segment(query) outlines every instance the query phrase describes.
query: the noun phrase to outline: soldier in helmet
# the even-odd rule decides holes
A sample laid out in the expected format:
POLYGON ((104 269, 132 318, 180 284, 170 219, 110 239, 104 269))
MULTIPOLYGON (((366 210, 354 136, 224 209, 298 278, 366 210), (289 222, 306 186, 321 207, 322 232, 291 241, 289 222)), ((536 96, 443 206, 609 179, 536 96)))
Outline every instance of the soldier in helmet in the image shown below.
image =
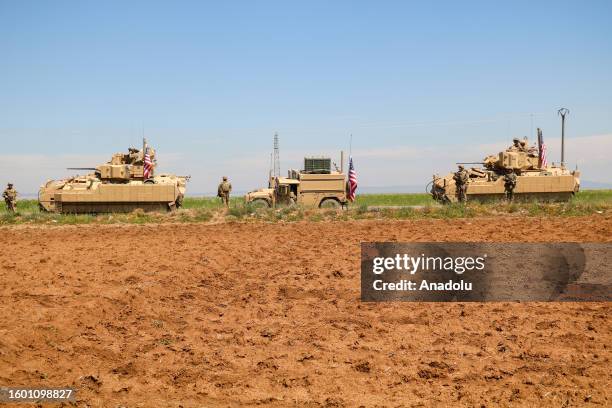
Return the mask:
POLYGON ((230 195, 232 189, 232 185, 231 184, 228 180, 227 176, 223 176, 222 181, 219 185, 218 188, 218 197, 220 197, 226 207, 229 207, 229 203, 230 195))
POLYGON ((128 163, 130 164, 134 164, 140 160, 141 158, 140 150, 136 148, 132 147, 128 147, 128 163))
POLYGON ((513 192, 516 186, 517 181, 517 177, 514 171, 510 170, 504 175, 504 184, 506 199, 510 202, 514 201, 513 200, 513 192))
POLYGON ((297 197, 295 193, 291 190, 289 194, 289 199, 290 205, 295 205, 297 202, 297 197))
POLYGON ((467 182, 468 184, 469 175, 467 171, 462 165, 458 165, 458 171, 454 174, 453 178, 455 182, 456 188, 456 192, 459 202, 466 202, 467 182))
POLYGON ((8 183, 7 187, 4 191, 3 193, 3 197, 5 201, 7 209, 7 211, 11 212, 15 212, 16 208, 17 196, 17 191, 13 188, 13 184, 12 183, 8 183))
POLYGON ((519 139, 518 138, 514 138, 513 140, 513 144, 505 151, 510 152, 516 152, 521 151, 521 143, 519 139))

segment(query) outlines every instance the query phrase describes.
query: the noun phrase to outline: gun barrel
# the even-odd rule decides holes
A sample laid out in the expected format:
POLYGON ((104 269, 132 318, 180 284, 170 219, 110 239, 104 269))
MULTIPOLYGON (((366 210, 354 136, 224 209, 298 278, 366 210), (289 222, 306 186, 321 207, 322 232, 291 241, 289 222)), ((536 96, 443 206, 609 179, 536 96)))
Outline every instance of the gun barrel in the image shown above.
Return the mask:
POLYGON ((455 164, 486 164, 483 162, 458 162, 455 164))
POLYGON ((96 170, 96 168, 86 167, 70 167, 72 168, 67 168, 67 170, 96 170))

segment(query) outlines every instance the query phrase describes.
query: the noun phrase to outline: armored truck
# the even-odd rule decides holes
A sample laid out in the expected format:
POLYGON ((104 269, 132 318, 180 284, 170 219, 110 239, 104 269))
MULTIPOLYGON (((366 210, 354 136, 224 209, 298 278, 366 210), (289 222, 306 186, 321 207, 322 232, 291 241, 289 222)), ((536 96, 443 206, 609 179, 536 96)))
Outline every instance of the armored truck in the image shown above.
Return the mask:
POLYGON ((254 205, 266 207, 275 207, 279 205, 301 205, 307 207, 317 207, 321 208, 330 207, 343 207, 347 205, 347 184, 346 175, 340 170, 331 170, 331 159, 325 158, 304 158, 304 170, 288 170, 288 177, 269 177, 268 187, 249 192, 245 197, 245 201, 254 205))

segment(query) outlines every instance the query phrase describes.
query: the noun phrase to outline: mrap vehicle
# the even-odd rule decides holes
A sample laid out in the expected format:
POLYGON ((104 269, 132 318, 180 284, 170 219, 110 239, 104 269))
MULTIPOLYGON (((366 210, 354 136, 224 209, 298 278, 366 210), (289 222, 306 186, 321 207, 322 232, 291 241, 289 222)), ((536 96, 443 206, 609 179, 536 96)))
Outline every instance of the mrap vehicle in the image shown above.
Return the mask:
POLYGON ((279 205, 299 205, 307 207, 332 208, 344 207, 348 204, 347 193, 347 178, 341 169, 331 170, 331 158, 308 158, 304 158, 304 170, 289 170, 287 177, 274 176, 269 178, 268 188, 264 188, 252 191, 246 194, 245 201, 256 206, 269 207, 275 207, 279 205))

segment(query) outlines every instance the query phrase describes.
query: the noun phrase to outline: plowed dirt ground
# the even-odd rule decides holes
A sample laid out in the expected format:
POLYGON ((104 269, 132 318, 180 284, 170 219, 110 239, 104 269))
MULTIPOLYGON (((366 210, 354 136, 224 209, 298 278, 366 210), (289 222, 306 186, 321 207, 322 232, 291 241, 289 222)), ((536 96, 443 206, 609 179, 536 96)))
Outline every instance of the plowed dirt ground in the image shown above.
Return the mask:
POLYGON ((596 215, 588 217, 394 221, 354 221, 327 223, 106 226, 0 228, 0 386, 72 386, 78 388, 78 405, 95 407, 306 406, 552 406, 611 406, 611 303, 486 303, 460 304, 404 303, 364 304, 359 301, 360 241, 422 241, 595 242, 612 241, 612 216, 596 215))

